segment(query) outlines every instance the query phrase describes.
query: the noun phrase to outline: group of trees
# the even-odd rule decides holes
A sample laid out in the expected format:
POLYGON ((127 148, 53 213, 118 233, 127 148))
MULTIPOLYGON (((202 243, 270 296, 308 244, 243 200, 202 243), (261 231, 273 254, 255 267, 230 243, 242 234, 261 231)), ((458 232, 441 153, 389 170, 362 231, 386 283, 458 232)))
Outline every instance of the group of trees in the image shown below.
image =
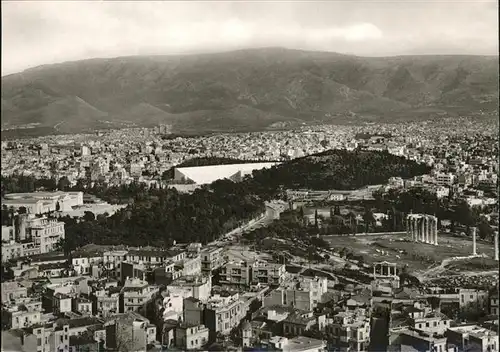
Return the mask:
POLYGON ((293 160, 270 169, 265 169, 255 172, 256 182, 266 185, 275 189, 281 186, 288 188, 302 188, 320 190, 353 190, 369 185, 386 183, 391 176, 398 176, 407 178, 428 173, 431 169, 426 165, 420 164, 402 157, 396 156, 387 152, 365 151, 330 150, 325 152, 293 160))
POLYGON ((56 178, 36 178, 32 176, 17 175, 7 177, 1 176, 1 193, 2 197, 8 193, 21 193, 32 192, 40 190, 50 191, 54 191, 58 190, 65 191, 69 190, 71 184, 67 177, 64 176, 57 180, 56 178))
POLYGON ((492 239, 493 230, 486 217, 482 215, 479 208, 469 206, 466 201, 460 199, 456 200, 449 197, 439 198, 434 194, 424 189, 415 188, 410 190, 400 191, 392 189, 385 193, 375 191, 373 195, 375 199, 374 206, 382 212, 393 214, 396 219, 396 227, 398 232, 404 228, 402 222, 405 219, 399 215, 403 215, 411 213, 409 212, 431 214, 438 217, 439 223, 443 220, 448 220, 450 223, 450 232, 456 232, 460 224, 466 234, 470 234, 470 228, 474 226, 478 227, 479 236, 483 239, 492 239))
POLYGON ((99 216, 95 218, 89 214, 82 219, 76 219, 68 217, 62 218, 66 225, 66 233, 71 233, 69 247, 76 248, 88 243, 105 244, 123 244, 137 246, 149 245, 163 247, 169 246, 174 242, 197 242, 206 243, 235 228, 265 211, 264 201, 255 195, 249 194, 243 183, 236 183, 226 180, 220 180, 211 185, 199 188, 191 194, 182 194, 173 189, 161 189, 149 188, 138 185, 122 186, 114 191, 130 194, 133 198, 133 202, 110 217, 99 216))

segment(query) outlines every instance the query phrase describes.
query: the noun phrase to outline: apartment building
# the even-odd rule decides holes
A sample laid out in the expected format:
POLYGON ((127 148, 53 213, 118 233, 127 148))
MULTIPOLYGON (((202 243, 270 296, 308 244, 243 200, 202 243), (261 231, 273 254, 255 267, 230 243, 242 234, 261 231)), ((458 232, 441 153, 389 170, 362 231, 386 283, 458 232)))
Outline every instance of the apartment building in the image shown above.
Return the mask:
POLYGON ((146 281, 134 278, 130 279, 129 277, 125 282, 121 292, 122 298, 120 305, 120 312, 136 311, 147 303, 152 300, 155 295, 159 292, 159 288, 156 286, 149 285, 146 281))
POLYGON ((52 312, 53 310, 54 314, 58 315, 62 313, 67 313, 72 311, 72 299, 73 298, 68 295, 61 293, 55 293, 53 297, 53 307, 52 312))
POLYGON ((17 329, 26 328, 32 326, 41 322, 43 310, 41 301, 34 301, 27 299, 27 302, 6 306, 4 308, 2 314, 5 318, 9 329, 17 329))
POLYGON ((488 305, 489 295, 486 290, 472 289, 467 289, 461 288, 458 293, 459 297, 460 309, 464 309, 468 307, 480 309, 486 309, 488 305))
POLYGON ((449 342, 457 346, 460 351, 464 351, 495 352, 499 351, 499 338, 497 332, 474 324, 469 324, 456 327, 451 327, 447 330, 445 335, 448 339, 449 342))
POLYGON ((55 250, 55 246, 60 240, 65 238, 64 223, 53 219, 49 219, 45 217, 37 217, 31 213, 26 216, 20 217, 20 224, 16 228, 16 241, 24 241, 28 240, 34 244, 34 246, 40 248, 40 253, 47 253, 55 250))
POLYGON ((370 341, 370 320, 365 310, 363 309, 355 309, 357 310, 340 312, 334 316, 331 324, 327 325, 326 330, 335 336, 337 345, 341 346, 341 350, 346 351, 367 351, 370 341))
POLYGON ((222 253, 224 248, 211 247, 213 248, 206 248, 200 252, 201 262, 201 268, 202 272, 209 273, 218 268, 222 266, 224 259, 222 253))
POLYGON ((156 325, 152 324, 148 319, 135 312, 128 312, 123 314, 120 314, 109 320, 104 325, 105 329, 106 347, 111 350, 122 351, 126 350, 131 351, 147 351, 147 346, 153 344, 156 340, 157 329, 156 325))
POLYGON ((103 262, 103 257, 102 253, 76 253, 72 255, 72 266, 74 271, 79 275, 88 275, 91 273, 91 269, 93 265, 99 264, 103 262))
POLYGON ((16 281, 11 282, 1 282, 1 303, 4 304, 8 303, 10 301, 16 301, 21 298, 29 296, 27 294, 28 291, 27 288, 16 281))
POLYGON ((12 240, 6 243, 2 243, 1 255, 2 255, 1 259, 2 263, 8 262, 9 260, 22 257, 24 256, 24 251, 23 244, 16 242, 12 240))
POLYGON ((220 284, 223 285, 228 286, 228 285, 241 287, 243 288, 250 285, 252 278, 252 264, 244 261, 230 261, 222 266, 220 273, 220 284))
POLYGON ((92 310, 97 313, 99 317, 106 318, 110 316, 119 312, 120 302, 120 289, 116 288, 109 288, 98 290, 93 292, 91 296, 92 306, 92 310))
POLYGON ((495 294, 490 295, 489 306, 489 313, 492 315, 498 316, 499 314, 499 297, 498 292, 493 293, 495 294))
POLYGON ((284 264, 270 263, 262 261, 256 261, 252 266, 252 278, 251 282, 255 283, 259 283, 271 285, 280 285, 284 282, 286 270, 284 264))
POLYGON ((205 307, 204 314, 204 324, 210 331, 211 335, 209 340, 213 341, 217 333, 225 334, 229 334, 232 329, 240 324, 241 321, 245 316, 248 311, 249 305, 252 301, 245 298, 240 298, 239 294, 236 294, 228 296, 215 295, 210 298, 205 307))
POLYGON ((264 305, 269 306, 282 305, 296 308, 301 310, 310 311, 312 310, 320 303, 323 296, 328 290, 328 279, 321 277, 296 277, 283 282, 281 286, 275 290, 271 291, 268 296, 264 297, 264 305))
POLYGON ((196 276, 190 276, 182 277, 174 281, 167 286, 167 290, 172 294, 180 295, 184 298, 192 297, 201 301, 206 302, 209 298, 211 294, 212 286, 212 280, 211 276, 198 275, 196 276))
POLYGON ((208 343, 209 339, 209 329, 203 325, 198 325, 186 323, 180 323, 175 329, 175 346, 183 350, 198 350, 208 343))
POLYGON ((450 186, 454 183, 455 179, 455 177, 453 174, 449 173, 436 173, 435 177, 436 183, 440 186, 450 186))

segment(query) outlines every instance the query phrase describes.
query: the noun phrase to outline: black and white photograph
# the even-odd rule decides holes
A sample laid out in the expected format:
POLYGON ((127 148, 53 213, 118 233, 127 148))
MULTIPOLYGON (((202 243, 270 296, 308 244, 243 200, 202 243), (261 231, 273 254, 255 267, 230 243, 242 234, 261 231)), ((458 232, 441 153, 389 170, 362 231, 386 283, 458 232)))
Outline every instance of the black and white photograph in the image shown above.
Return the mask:
POLYGON ((499 17, 497 0, 177 1, 36 1, 1 1, 1 352, 165 352, 170 351, 309 352, 499 352, 499 17))

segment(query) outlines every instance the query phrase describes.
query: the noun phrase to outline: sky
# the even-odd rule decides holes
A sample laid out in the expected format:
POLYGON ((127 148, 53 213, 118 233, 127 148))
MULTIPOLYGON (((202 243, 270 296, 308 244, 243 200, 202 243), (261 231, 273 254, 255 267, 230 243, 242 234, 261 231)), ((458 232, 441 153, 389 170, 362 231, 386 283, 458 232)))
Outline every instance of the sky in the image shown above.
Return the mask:
POLYGON ((255 1, 188 1, 182 2, 58 1, 2 1, 2 75, 18 72, 33 66, 90 58, 141 55, 161 55, 224 51, 245 48, 276 46, 296 49, 330 51, 365 56, 384 56, 418 54, 453 54, 498 55, 498 28, 497 1, 463 0, 446 1, 432 0, 357 1, 353 0, 327 2, 255 1))

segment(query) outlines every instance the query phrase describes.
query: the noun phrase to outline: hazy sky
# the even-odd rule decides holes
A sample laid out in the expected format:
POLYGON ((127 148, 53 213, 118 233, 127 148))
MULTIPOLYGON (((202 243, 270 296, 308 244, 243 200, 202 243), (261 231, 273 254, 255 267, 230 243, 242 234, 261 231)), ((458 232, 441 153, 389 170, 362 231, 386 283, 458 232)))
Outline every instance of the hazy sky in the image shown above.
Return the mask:
POLYGON ((331 51, 371 56, 411 54, 469 54, 498 55, 498 34, 497 1, 460 0, 446 1, 430 0, 360 1, 346 0, 327 2, 273 2, 269 1, 249 2, 141 2, 93 1, 88 2, 38 1, 2 2, 2 75, 19 71, 36 65, 97 57, 111 57, 142 54, 173 54, 191 52, 219 51, 240 48, 272 46, 331 51))

